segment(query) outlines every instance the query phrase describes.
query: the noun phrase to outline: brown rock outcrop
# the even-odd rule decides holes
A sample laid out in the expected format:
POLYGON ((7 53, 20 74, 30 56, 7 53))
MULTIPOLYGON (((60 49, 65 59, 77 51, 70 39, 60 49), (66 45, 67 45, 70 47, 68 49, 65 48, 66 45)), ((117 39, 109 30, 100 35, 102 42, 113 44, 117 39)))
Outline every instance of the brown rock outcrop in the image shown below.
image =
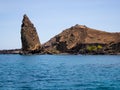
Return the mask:
MULTIPOLYGON (((63 53, 80 54, 105 54, 109 52, 105 51, 107 47, 111 45, 111 47, 114 46, 114 48, 115 48, 119 47, 119 44, 116 44, 120 42, 119 35, 120 37, 120 33, 111 33, 107 32, 94 29, 86 27, 85 25, 78 25, 78 24, 74 26, 65 30, 61 33, 57 35, 44 44, 43 46, 45 50, 50 52, 53 53, 63 53)), ((111 51, 113 51, 113 48, 111 48, 111 51)), ((109 49, 110 51, 110 48, 109 49)))
POLYGON ((22 23, 21 28, 21 35, 22 49, 24 51, 31 51, 38 50, 42 47, 41 46, 38 35, 36 29, 27 16, 26 14, 25 16, 24 14, 22 23))

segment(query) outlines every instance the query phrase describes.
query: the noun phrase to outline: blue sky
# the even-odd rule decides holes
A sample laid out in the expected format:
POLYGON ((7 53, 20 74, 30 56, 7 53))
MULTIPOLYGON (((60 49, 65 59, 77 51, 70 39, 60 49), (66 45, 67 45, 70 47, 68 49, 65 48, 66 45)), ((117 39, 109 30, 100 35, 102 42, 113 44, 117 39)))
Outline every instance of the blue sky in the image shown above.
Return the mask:
POLYGON ((76 24, 86 25, 86 26, 97 29, 105 31, 114 32, 120 32, 120 0, 0 0, 0 45, 0 49, 4 49, 21 48, 20 32, 21 28, 22 19, 24 14, 27 14, 30 19, 33 23, 37 30, 41 43, 43 43, 47 41, 52 37, 61 32, 65 29, 75 25, 76 24))

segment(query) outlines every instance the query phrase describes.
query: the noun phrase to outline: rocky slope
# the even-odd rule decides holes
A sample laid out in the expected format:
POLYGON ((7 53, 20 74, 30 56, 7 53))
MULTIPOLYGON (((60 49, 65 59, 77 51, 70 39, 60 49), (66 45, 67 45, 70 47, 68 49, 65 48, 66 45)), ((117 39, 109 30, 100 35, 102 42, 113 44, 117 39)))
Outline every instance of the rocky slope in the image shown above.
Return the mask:
POLYGON ((65 30, 61 33, 57 35, 44 44, 43 43, 43 47, 47 52, 57 54, 61 53, 78 54, 116 54, 120 53, 120 33, 111 33, 98 30, 97 30, 90 28, 87 27, 82 25, 76 25, 72 27, 65 30))

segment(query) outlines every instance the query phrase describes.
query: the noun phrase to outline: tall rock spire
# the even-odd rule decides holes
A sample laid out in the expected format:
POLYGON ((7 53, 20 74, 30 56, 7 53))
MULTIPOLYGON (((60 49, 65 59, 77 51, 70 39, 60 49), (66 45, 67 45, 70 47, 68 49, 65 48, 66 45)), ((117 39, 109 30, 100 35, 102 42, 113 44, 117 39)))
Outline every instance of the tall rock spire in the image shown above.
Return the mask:
POLYGON ((22 49, 24 51, 31 51, 38 50, 42 47, 41 46, 38 35, 36 29, 32 23, 27 16, 28 15, 24 15, 23 18, 22 24, 21 27, 21 35, 22 49))

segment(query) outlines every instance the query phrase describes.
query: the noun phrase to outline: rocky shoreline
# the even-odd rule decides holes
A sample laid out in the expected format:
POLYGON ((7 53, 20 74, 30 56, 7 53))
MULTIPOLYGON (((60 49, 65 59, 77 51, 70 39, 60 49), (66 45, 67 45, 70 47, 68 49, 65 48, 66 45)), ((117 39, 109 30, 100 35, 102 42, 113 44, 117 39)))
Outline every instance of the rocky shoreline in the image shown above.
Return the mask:
POLYGON ((38 55, 45 54, 71 54, 76 55, 80 54, 85 55, 120 55, 120 33, 112 33, 103 31, 90 28, 84 25, 80 25, 76 24, 76 25, 64 30, 64 31, 50 39, 49 41, 43 44, 40 43, 40 40, 38 36, 37 31, 33 24, 27 16, 28 15, 24 15, 23 18, 21 28, 21 38, 22 48, 20 49, 2 50, 0 50, 0 54, 14 54, 27 55, 40 54, 38 55))
POLYGON ((0 50, 0 54, 13 54, 26 55, 120 55, 120 52, 108 53, 110 52, 103 52, 99 51, 97 52, 93 51, 91 52, 85 51, 81 53, 53 53, 48 51, 44 52, 43 50, 43 52, 39 51, 27 51, 23 53, 21 49, 14 49, 12 50, 0 50))
POLYGON ((20 54, 22 50, 20 49, 13 49, 9 50, 0 50, 0 54, 20 54))

